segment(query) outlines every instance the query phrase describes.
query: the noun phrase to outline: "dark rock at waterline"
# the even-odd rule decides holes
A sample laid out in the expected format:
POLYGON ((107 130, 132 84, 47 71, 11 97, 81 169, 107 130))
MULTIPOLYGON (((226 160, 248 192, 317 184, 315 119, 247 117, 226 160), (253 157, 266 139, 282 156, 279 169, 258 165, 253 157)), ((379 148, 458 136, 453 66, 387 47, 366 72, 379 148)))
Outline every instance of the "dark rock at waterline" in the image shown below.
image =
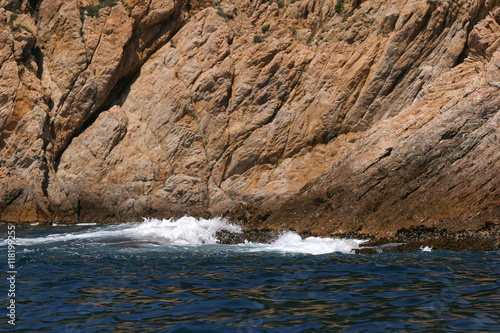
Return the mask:
MULTIPOLYGON (((223 216, 231 223, 239 224, 244 225, 246 230, 252 230, 256 231, 269 216, 270 215, 270 211, 266 209, 261 209, 251 204, 239 203, 223 216)), ((263 231, 270 230, 264 227, 263 231)))
MULTIPOLYGON (((353 251, 356 254, 373 254, 383 252, 389 252, 404 253, 420 251, 425 248, 429 248, 433 250, 445 250, 458 252, 463 251, 491 251, 500 250, 500 225, 493 223, 486 223, 484 227, 474 232, 470 231, 452 232, 445 229, 429 228, 424 226, 420 226, 400 229, 394 237, 375 238, 369 235, 352 233, 332 235, 330 237, 339 238, 370 239, 353 251)), ((241 233, 235 233, 224 229, 217 232, 216 236, 218 243, 231 245, 243 243, 246 241, 257 243, 270 243, 274 241, 278 238, 282 231, 266 229, 261 230, 255 229, 251 229, 245 230, 241 233)), ((314 236, 308 233, 300 233, 303 238, 314 236)))
POLYGON ((487 221, 483 227, 475 231, 468 231, 454 232, 444 229, 430 228, 423 226, 419 226, 408 228, 401 228, 393 238, 376 238, 362 244, 361 248, 354 253, 362 253, 373 252, 373 248, 377 248, 382 252, 393 252, 402 253, 419 251, 426 247, 435 250, 464 251, 491 251, 500 250, 500 224, 489 221, 487 221), (389 243, 402 243, 395 246, 383 246, 389 243))
POLYGON ((374 254, 378 253, 377 249, 373 248, 363 247, 364 248, 356 249, 355 248, 354 253, 357 254, 374 254))
POLYGON ((424 248, 429 248, 433 250, 447 250, 456 252, 465 251, 491 251, 495 250, 495 246, 491 240, 475 239, 464 239, 460 240, 452 239, 431 239, 424 241, 414 241, 392 248, 390 252, 404 253, 409 252, 415 252, 423 249, 424 248))
POLYGON ((218 243, 231 245, 244 243, 246 241, 256 243, 270 243, 278 238, 278 233, 267 230, 253 230, 245 231, 241 233, 237 233, 231 232, 225 229, 222 229, 216 233, 216 236, 218 243))

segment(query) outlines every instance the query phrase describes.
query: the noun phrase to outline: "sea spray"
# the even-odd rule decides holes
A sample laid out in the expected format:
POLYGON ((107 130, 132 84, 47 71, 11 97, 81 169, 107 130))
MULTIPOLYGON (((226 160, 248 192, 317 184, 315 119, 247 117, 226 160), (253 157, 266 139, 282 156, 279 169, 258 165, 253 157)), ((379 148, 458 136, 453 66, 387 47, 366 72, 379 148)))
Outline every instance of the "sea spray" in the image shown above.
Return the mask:
MULTIPOLYGON (((317 255, 336 252, 351 253, 354 249, 358 249, 360 244, 364 242, 363 240, 327 238, 314 237, 310 237, 303 239, 297 232, 287 231, 280 236, 280 237, 270 244, 255 244, 251 251, 266 251, 311 254, 317 255)), ((249 245, 253 243, 246 243, 249 245)))
POLYGON ((139 240, 151 240, 163 245, 190 245, 213 244, 217 243, 216 233, 220 230, 225 229, 231 232, 238 233, 242 232, 241 227, 228 223, 224 218, 200 219, 186 216, 176 220, 169 219, 167 220, 147 219, 142 223, 134 227, 133 230, 129 230, 128 233, 132 237, 139 240))
POLYGON ((160 220, 152 218, 146 218, 143 222, 137 223, 123 223, 115 225, 111 225, 95 227, 72 233, 65 232, 52 234, 43 237, 27 238, 19 238, 19 244, 27 246, 32 245, 75 241, 100 242, 127 241, 131 242, 138 241, 142 243, 150 243, 158 245, 190 245, 213 244, 217 242, 216 235, 217 231, 224 229, 234 233, 238 233, 242 232, 241 227, 228 223, 224 218, 201 219, 197 219, 193 217, 186 216, 179 219, 166 219, 160 220))
POLYGON ((316 255, 336 252, 349 253, 358 248, 363 240, 310 237, 304 239, 297 233, 290 231, 284 233, 274 241, 268 244, 247 242, 237 245, 226 245, 218 244, 217 233, 222 230, 234 233, 242 233, 242 227, 227 222, 224 218, 200 219, 186 216, 178 219, 163 219, 145 218, 143 222, 131 223, 124 223, 113 225, 97 226, 91 225, 75 226, 82 229, 72 232, 65 232, 65 228, 75 228, 71 226, 57 227, 57 232, 42 237, 24 238, 18 238, 18 244, 25 246, 34 246, 45 245, 51 247, 59 246, 63 243, 62 247, 118 246, 123 250, 140 247, 145 248, 153 246, 160 250, 162 246, 203 246, 208 245, 212 246, 203 250, 210 251, 219 248, 237 251, 264 252, 299 253, 316 255))

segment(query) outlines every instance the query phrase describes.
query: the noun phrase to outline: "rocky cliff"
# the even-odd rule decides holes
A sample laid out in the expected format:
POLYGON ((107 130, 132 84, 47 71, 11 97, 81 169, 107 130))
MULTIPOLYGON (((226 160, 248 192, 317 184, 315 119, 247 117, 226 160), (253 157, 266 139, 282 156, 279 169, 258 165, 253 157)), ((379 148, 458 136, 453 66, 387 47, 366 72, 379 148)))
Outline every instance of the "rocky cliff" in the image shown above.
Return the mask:
POLYGON ((400 229, 418 225, 455 230, 475 230, 487 223, 500 224, 500 0, 342 0, 242 0, 206 1, 198 0, 40 1, 0 0, 0 220, 7 222, 38 221, 133 221, 145 216, 216 215, 231 213, 257 228, 291 228, 320 235, 353 231, 376 235, 391 235, 400 229))

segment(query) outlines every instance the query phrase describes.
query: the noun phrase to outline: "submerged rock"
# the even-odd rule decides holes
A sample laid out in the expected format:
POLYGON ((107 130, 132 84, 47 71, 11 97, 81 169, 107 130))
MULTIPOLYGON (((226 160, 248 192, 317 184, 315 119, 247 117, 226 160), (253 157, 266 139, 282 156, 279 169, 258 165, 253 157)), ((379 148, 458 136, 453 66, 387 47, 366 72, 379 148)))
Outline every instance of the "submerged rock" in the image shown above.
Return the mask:
POLYGON ((374 254, 378 253, 377 249, 374 248, 364 247, 363 248, 357 249, 354 250, 354 253, 357 254, 374 254))
POLYGON ((421 251, 424 249, 432 250, 467 251, 495 251, 500 250, 500 224, 487 222, 484 227, 474 231, 458 232, 451 232, 445 229, 429 228, 422 226, 401 229, 397 232, 395 237, 387 238, 376 238, 362 244, 362 248, 356 251, 356 253, 369 253, 374 251, 379 252, 396 252, 400 253, 421 251))
POLYGON ((225 230, 221 230, 216 233, 216 237, 218 241, 218 243, 231 245, 245 243, 245 242, 260 243, 264 243, 268 244, 274 241, 279 237, 278 233, 265 230, 252 230, 244 231, 241 233, 236 233, 225 230))

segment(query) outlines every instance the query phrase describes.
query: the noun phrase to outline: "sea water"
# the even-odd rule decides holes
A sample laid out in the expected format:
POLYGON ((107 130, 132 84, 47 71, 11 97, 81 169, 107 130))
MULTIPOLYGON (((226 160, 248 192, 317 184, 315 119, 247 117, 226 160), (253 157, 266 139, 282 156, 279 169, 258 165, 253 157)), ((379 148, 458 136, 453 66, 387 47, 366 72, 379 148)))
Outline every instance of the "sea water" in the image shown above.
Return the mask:
MULTIPOLYGON (((162 220, 148 219, 140 223, 129 223, 105 226, 94 224, 42 226, 16 226, 16 258, 15 326, 8 323, 9 283, 4 277, 0 292, 3 316, 0 320, 0 332, 327 332, 500 332, 500 252, 464 252, 432 251, 428 248, 416 253, 403 254, 383 253, 368 255, 356 255, 351 252, 360 246, 364 240, 317 238, 312 237, 304 239, 292 232, 285 233, 271 244, 246 243, 237 245, 217 245, 216 232, 222 229, 241 233, 241 228, 220 219, 201 220, 185 217, 178 220, 162 220)), ((1 226, 2 230, 3 273, 8 278, 7 253, 7 226, 1 226)))

